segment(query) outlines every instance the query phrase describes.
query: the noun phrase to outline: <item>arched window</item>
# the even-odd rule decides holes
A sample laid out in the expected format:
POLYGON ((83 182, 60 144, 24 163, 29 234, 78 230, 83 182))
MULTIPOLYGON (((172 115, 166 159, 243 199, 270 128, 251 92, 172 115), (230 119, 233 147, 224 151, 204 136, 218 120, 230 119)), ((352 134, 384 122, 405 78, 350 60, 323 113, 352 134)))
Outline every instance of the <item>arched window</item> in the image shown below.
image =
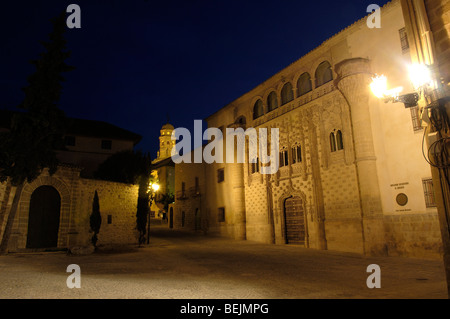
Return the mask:
POLYGON ((256 162, 252 163, 250 163, 250 168, 251 174, 253 174, 259 172, 259 159, 260 158, 256 157, 256 162))
POLYGON ((283 105, 287 103, 288 103, 294 99, 292 87, 292 84, 289 82, 283 86, 281 93, 281 104, 283 105))
POLYGON ((274 92, 274 91, 270 93, 267 99, 268 112, 269 112, 277 108, 278 108, 278 101, 277 97, 276 92, 274 92))
POLYGON ((305 72, 300 77, 297 82, 297 97, 299 97, 311 91, 312 89, 312 87, 311 78, 309 74, 305 72))
POLYGON ((316 87, 318 87, 332 80, 333 80, 333 76, 331 66, 329 62, 328 61, 324 61, 317 67, 315 75, 316 81, 316 87))
POLYGON ((344 149, 342 133, 339 129, 336 134, 336 138, 337 150, 341 150, 344 149))
POLYGON ((261 100, 258 100, 255 104, 253 110, 253 119, 256 119, 264 115, 263 104, 261 100))
POLYGON ((330 146, 331 152, 339 151, 344 149, 342 132, 339 130, 334 130, 334 131, 330 133, 330 146))
POLYGON ((302 162, 301 146, 299 145, 294 145, 292 148, 292 162, 293 164, 302 162))
POLYGON ((331 152, 335 152, 336 150, 336 144, 335 135, 333 131, 331 134, 330 132, 330 146, 331 152))
POLYGON ((286 148, 283 148, 279 153, 279 167, 283 167, 288 165, 289 164, 288 151, 286 148))

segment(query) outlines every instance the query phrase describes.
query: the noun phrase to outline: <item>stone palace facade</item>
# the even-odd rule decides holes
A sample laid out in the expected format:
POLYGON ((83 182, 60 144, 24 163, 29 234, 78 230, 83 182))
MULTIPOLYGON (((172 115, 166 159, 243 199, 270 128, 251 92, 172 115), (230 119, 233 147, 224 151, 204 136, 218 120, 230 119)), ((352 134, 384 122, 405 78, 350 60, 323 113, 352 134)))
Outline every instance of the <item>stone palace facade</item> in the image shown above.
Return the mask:
POLYGON ((284 244, 299 244, 309 248, 334 250, 372 255, 387 255, 438 258, 443 251, 430 168, 422 154, 423 129, 417 107, 407 108, 401 103, 385 103, 372 94, 369 87, 373 74, 385 74, 391 87, 403 86, 405 94, 413 90, 408 78, 407 66, 412 62, 401 2, 394 0, 381 9, 382 28, 368 28, 365 17, 338 33, 304 56, 207 118, 208 127, 220 128, 225 133, 225 128, 280 128, 280 168, 276 174, 261 175, 261 164, 217 163, 183 163, 175 165, 175 182, 176 202, 169 210, 169 226, 178 229, 189 229, 265 243, 284 244))

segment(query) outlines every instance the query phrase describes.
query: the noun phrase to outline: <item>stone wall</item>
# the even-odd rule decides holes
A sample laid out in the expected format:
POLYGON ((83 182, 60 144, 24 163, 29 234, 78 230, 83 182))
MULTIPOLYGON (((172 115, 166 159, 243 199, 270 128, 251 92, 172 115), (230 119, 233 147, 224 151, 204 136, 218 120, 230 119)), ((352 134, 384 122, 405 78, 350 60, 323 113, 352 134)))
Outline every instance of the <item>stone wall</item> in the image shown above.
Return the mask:
POLYGON ((95 191, 98 192, 100 211, 102 219, 102 223, 98 237, 98 245, 109 245, 132 244, 137 243, 138 240, 136 228, 136 217, 138 190, 138 186, 96 180, 80 179, 78 186, 78 193, 74 199, 77 203, 77 209, 78 219, 74 221, 81 228, 79 232, 84 233, 89 230, 89 217, 92 211, 92 204, 95 191))
POLYGON ((423 214, 392 215, 384 217, 384 222, 386 233, 386 240, 389 256, 403 256, 423 258, 436 259, 441 257, 442 251, 441 237, 437 213, 423 214))
MULTIPOLYGON (((8 248, 10 252, 26 249, 27 245, 28 222, 30 210, 30 200, 35 190, 42 186, 51 186, 57 191, 61 199, 57 248, 69 249, 75 247, 85 247, 90 245, 90 239, 93 234, 90 230, 89 219, 92 209, 92 205, 95 192, 98 191, 102 221, 97 245, 117 245, 137 243, 136 218, 136 211, 138 192, 138 186, 97 180, 80 178, 80 169, 75 167, 61 166, 55 174, 51 177, 46 170, 34 182, 25 184, 20 198, 19 205, 14 221, 8 248)), ((8 192, 8 183, 0 184, 1 224, 1 233, 3 233, 6 220, 9 215, 12 202, 16 188, 11 186, 11 192, 8 192)))

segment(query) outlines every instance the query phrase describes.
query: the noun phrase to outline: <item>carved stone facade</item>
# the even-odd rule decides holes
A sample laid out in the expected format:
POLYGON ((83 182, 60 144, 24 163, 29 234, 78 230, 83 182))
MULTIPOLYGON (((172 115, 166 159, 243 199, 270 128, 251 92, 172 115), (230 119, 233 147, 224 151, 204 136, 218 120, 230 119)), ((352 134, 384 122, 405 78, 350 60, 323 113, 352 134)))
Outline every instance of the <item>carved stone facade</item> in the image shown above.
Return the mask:
POLYGON ((401 85, 407 89, 412 87, 405 76, 405 67, 412 59, 402 49, 399 31, 405 26, 400 1, 394 0, 382 8, 383 28, 369 29, 364 18, 326 41, 320 46, 206 119, 209 127, 226 128, 278 128, 280 133, 279 145, 281 166, 275 174, 263 175, 253 164, 177 164, 175 178, 176 189, 196 176, 205 187, 196 198, 177 198, 173 208, 175 225, 181 208, 186 216, 191 216, 189 207, 200 208, 209 231, 238 238, 267 243, 286 244, 294 236, 307 247, 352 252, 370 255, 397 255, 432 258, 439 258, 442 249, 436 208, 425 203, 424 180, 431 176, 430 168, 421 155, 422 131, 413 130, 411 112, 401 104, 386 104, 371 95, 369 84, 374 73, 387 75, 393 86, 401 85), (217 181, 218 170, 224 170, 224 180, 217 181), (406 203, 398 200, 399 195, 406 197, 406 203), (216 217, 224 212, 225 218, 216 217))

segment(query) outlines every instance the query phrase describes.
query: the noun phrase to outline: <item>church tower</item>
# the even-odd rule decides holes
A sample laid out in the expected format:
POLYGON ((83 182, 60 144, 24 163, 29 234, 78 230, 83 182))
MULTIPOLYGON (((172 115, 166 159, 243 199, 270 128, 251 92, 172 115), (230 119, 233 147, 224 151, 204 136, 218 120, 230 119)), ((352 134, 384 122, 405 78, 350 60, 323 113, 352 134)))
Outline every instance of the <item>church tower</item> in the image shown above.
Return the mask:
POLYGON ((160 161, 169 157, 171 157, 171 153, 172 149, 175 145, 176 141, 171 139, 172 133, 174 131, 174 127, 170 124, 168 123, 164 125, 163 125, 160 131, 160 135, 159 139, 160 141, 159 150, 157 154, 157 158, 153 161, 156 162, 160 161))

